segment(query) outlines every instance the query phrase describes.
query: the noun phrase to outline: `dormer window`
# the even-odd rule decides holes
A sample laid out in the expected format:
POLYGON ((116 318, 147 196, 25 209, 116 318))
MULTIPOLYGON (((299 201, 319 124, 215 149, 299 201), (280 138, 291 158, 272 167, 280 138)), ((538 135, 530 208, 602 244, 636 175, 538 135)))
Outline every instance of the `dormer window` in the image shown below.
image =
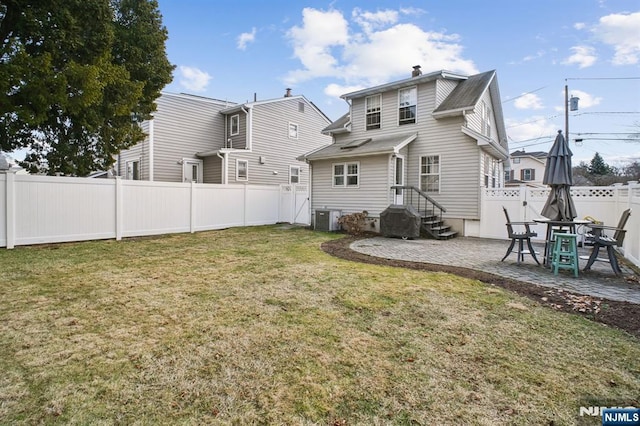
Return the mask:
POLYGON ((366 130, 378 129, 382 126, 380 125, 381 105, 381 94, 370 96, 365 99, 366 107, 366 130))
POLYGON ((411 124, 416 122, 417 89, 417 88, 416 86, 404 89, 400 89, 398 92, 399 114, 399 125, 411 124))

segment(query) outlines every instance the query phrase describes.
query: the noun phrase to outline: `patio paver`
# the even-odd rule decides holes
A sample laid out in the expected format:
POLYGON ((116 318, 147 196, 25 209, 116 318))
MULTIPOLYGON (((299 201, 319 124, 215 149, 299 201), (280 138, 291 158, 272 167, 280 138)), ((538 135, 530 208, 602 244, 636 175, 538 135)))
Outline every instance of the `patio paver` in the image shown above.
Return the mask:
MULTIPOLYGON (((525 255, 525 261, 517 266, 515 251, 504 262, 500 261, 506 252, 510 241, 463 237, 448 240, 438 240, 424 239, 408 240, 380 237, 375 237, 356 241, 351 244, 351 249, 364 254, 383 258, 455 266, 473 269, 521 281, 596 297, 640 304, 640 284, 634 271, 622 264, 623 277, 616 277, 608 263, 596 262, 590 271, 581 271, 586 264, 586 260, 579 260, 580 274, 576 279, 570 271, 562 271, 555 277, 551 270, 543 266, 538 266, 529 255, 525 255), (630 276, 635 276, 635 282, 625 279, 630 276)), ((590 255, 591 247, 578 248, 580 257, 590 255)), ((543 253, 543 245, 534 242, 535 251, 543 253)))

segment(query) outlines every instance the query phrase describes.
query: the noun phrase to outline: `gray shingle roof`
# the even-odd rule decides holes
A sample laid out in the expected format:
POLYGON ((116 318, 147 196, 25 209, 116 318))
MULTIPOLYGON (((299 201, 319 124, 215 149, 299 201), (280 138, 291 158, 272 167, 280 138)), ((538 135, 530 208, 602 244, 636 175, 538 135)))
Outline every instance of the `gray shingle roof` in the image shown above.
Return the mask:
POLYGON ((527 152, 518 150, 513 152, 509 155, 512 157, 529 157, 542 158, 546 158, 548 155, 548 153, 543 151, 529 152, 527 152))
POLYGON ((326 134, 338 132, 346 130, 346 126, 350 121, 350 116, 349 111, 325 128, 323 129, 321 133, 326 134))
POLYGON ((304 155, 303 158, 311 161, 327 159, 356 157, 365 156, 396 153, 404 146, 416 139, 418 133, 407 133, 405 134, 388 136, 374 139, 354 139, 339 143, 335 143, 310 153, 304 155))
POLYGON ((474 75, 465 80, 460 82, 444 101, 434 110, 434 114, 467 109, 472 109, 478 102, 485 91, 488 87, 495 75, 495 70, 474 75))

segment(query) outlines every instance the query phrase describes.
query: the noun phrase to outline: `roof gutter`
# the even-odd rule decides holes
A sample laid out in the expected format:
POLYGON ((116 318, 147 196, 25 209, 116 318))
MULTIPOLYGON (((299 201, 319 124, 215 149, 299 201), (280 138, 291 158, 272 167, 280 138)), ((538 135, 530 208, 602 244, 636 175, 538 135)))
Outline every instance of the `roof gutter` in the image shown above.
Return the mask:
POLYGON ((474 113, 475 106, 467 106, 461 108, 432 113, 432 116, 436 119, 464 115, 471 113, 474 113))

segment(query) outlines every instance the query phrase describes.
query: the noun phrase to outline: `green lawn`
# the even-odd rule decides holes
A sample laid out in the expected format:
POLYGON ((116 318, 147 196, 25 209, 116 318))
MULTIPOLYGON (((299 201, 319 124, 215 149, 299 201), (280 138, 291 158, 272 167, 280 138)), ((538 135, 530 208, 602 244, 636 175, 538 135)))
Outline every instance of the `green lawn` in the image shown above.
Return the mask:
POLYGON ((0 251, 0 424, 366 424, 575 424, 580 405, 599 405, 602 401, 637 402, 640 391, 640 341, 626 334, 577 316, 556 312, 503 290, 452 275, 354 263, 330 257, 320 249, 320 243, 339 236, 274 226, 236 229, 121 241, 106 241, 27 247, 0 251))

